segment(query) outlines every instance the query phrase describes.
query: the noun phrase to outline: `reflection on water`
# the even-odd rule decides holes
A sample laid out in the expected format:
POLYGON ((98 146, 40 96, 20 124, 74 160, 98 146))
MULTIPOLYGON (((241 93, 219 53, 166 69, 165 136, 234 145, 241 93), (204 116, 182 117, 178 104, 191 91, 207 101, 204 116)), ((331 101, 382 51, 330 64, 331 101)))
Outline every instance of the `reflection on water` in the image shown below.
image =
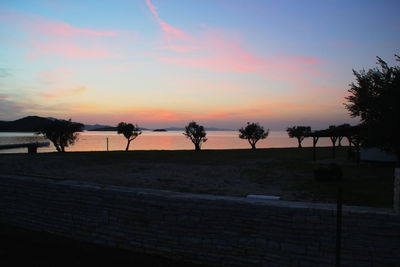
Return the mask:
MULTIPOLYGON (((140 136, 131 143, 130 150, 185 150, 194 148, 193 144, 179 131, 160 132, 144 131, 140 136)), ((107 150, 107 139, 108 137, 109 150, 124 150, 127 142, 123 135, 119 135, 115 132, 103 131, 88 131, 80 133, 78 141, 74 145, 67 148, 66 151, 103 151, 107 150)), ((207 131, 208 141, 202 145, 202 149, 226 149, 251 148, 246 140, 238 139, 238 131, 207 131)), ((289 137, 285 131, 271 131, 267 138, 257 143, 257 148, 288 147, 297 147, 297 140, 289 137)), ((12 144, 49 141, 42 136, 31 133, 0 133, 0 144, 12 144)), ((18 148, 20 149, 0 150, 0 153, 23 153, 27 152, 27 148, 18 148)), ((331 146, 329 138, 321 138, 318 143, 318 146, 331 146)), ((37 152, 52 152, 57 150, 52 145, 47 148, 39 148, 37 152)), ((312 139, 308 138, 303 141, 303 146, 312 146, 312 139)))

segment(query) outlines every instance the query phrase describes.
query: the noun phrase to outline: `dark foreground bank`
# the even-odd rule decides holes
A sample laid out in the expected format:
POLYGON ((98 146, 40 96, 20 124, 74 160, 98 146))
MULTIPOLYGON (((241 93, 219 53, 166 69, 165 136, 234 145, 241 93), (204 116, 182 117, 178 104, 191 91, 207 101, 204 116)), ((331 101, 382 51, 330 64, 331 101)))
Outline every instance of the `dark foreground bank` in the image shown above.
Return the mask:
POLYGON ((147 255, 135 253, 127 250, 107 247, 74 240, 42 232, 38 232, 7 225, 0 224, 0 266, 7 266, 37 266, 45 267, 52 266, 142 266, 168 267, 177 266, 205 266, 188 263, 182 261, 174 261, 153 255, 147 255))
POLYGON ((189 193, 234 196, 244 197, 250 194, 280 196, 282 200, 327 203, 336 203, 337 193, 337 185, 333 182, 322 182, 315 179, 314 171, 333 162, 337 163, 343 171, 343 202, 348 205, 392 208, 393 202, 393 188, 394 166, 371 163, 358 163, 347 159, 347 147, 336 148, 336 158, 332 160, 332 149, 328 147, 318 147, 317 152, 317 160, 313 161, 313 148, 293 148, 259 149, 253 151, 249 149, 225 150, 184 151, 135 151, 48 153, 44 153, 32 155, 24 154, 0 154, 0 169, 2 174, 36 177, 46 179, 80 181, 100 184, 138 188, 147 188, 189 193))

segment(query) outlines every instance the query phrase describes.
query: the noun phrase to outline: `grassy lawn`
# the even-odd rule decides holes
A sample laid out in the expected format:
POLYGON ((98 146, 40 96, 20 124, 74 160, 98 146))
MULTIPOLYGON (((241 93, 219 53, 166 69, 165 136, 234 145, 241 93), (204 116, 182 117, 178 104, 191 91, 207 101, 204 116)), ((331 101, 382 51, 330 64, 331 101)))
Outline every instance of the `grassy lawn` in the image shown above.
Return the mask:
MULTIPOLYGON (((321 182, 314 179, 313 170, 331 162, 331 148, 317 148, 317 162, 312 162, 312 148, 271 148, 252 151, 243 149, 231 150, 177 151, 154 151, 74 152, 62 154, 50 153, 31 155, 22 154, 0 155, 0 167, 3 173, 7 173, 89 181, 98 183, 147 188, 163 189, 184 192, 239 196, 244 196, 252 194, 278 195, 287 200, 322 202, 336 202, 336 182, 321 182)), ((344 176, 343 186, 344 190, 344 203, 354 205, 391 208, 393 196, 393 181, 394 167, 390 165, 366 163, 357 164, 346 159, 346 148, 338 148, 335 162, 341 166, 344 176)))

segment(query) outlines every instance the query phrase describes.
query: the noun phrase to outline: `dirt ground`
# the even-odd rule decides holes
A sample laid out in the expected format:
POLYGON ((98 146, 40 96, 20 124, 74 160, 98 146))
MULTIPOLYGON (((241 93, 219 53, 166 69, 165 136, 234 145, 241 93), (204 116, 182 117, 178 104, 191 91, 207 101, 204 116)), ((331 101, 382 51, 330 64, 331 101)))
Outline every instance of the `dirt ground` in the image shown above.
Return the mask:
POLYGON ((108 247, 89 243, 47 233, 28 230, 4 224, 0 224, 0 265, 9 267, 28 266, 53 267, 61 267, 80 266, 84 267, 91 266, 119 267, 136 266, 147 267, 184 267, 206 267, 208 266, 195 264, 182 261, 178 261, 164 258, 156 255, 142 254, 118 248, 108 247))
MULTIPOLYGON (((315 180, 313 173, 315 169, 332 161, 330 148, 318 148, 318 162, 312 162, 312 148, 299 149, 295 148, 286 149, 232 150, 180 151, 79 152, 63 153, 45 153, 32 155, 24 154, 0 154, 0 173, 7 174, 30 175, 49 178, 78 180, 106 184, 144 188, 163 189, 182 192, 214 194, 219 195, 244 196, 250 194, 273 195, 285 200, 324 202, 335 202, 336 196, 336 184, 332 182, 319 182, 315 180)), ((336 161, 343 168, 344 178, 344 200, 346 204, 381 207, 391 207, 393 182, 393 167, 388 165, 366 164, 357 164, 346 159, 346 148, 338 148, 336 161)))

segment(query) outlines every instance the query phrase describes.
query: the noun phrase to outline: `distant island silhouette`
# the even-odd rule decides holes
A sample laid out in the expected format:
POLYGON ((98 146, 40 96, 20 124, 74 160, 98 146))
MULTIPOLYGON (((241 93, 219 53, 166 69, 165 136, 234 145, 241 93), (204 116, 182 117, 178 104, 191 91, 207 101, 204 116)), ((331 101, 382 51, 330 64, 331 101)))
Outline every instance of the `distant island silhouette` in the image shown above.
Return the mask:
POLYGON ((51 118, 47 118, 36 116, 29 116, 13 121, 0 121, 0 131, 3 132, 35 132, 42 128, 47 124, 53 120, 55 119, 51 118))
MULTIPOLYGON (((57 118, 49 117, 32 116, 28 116, 12 121, 0 121, 0 132, 37 132, 47 124, 57 118)), ((84 130, 89 131, 117 131, 117 128, 114 126, 98 124, 84 124, 84 130)), ((183 131, 186 129, 183 127, 178 127, 158 128, 154 129, 144 128, 140 127, 140 130, 149 131, 161 132, 170 131, 183 131)), ((234 129, 229 129, 213 127, 205 127, 205 130, 210 131, 231 131, 234 129)))
MULTIPOLYGON (((32 116, 28 116, 23 118, 12 121, 0 121, 0 132, 36 132, 38 131, 50 122, 56 120, 56 118, 48 117, 32 116)), ((95 130, 105 128, 117 128, 110 126, 97 124, 93 125, 85 124, 84 126, 84 130, 90 130, 88 131, 95 130)))

